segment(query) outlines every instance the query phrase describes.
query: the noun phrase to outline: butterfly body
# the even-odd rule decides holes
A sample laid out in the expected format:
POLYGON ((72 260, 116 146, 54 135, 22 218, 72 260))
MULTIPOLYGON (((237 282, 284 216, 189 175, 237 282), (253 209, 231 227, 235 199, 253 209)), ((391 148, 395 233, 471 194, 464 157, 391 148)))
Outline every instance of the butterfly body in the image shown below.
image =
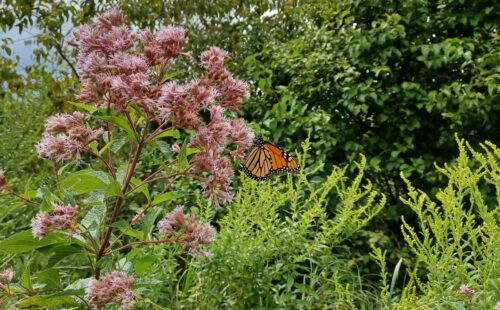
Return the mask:
POLYGON ((263 140, 262 135, 258 135, 260 136, 255 140, 251 149, 243 165, 243 170, 246 175, 254 180, 261 181, 267 180, 271 175, 281 173, 296 173, 300 171, 300 166, 297 161, 284 150, 270 143, 263 140))

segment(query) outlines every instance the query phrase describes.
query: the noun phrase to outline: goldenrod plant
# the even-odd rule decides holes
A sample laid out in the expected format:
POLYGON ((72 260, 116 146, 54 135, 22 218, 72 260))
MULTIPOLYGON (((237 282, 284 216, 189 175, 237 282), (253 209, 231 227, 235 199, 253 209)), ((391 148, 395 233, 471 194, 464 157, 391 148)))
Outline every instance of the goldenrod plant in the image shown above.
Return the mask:
POLYGON ((387 286, 388 277, 385 271, 385 254, 379 249, 375 249, 373 255, 382 269, 382 276, 386 288, 381 292, 386 308, 401 309, 499 309, 498 302, 500 298, 500 228, 499 224, 500 210, 500 150, 492 143, 487 141, 480 145, 480 151, 474 149, 465 141, 456 137, 459 149, 459 156, 452 164, 436 165, 436 169, 448 179, 448 183, 433 197, 415 188, 408 179, 401 175, 408 188, 408 198, 400 198, 415 214, 419 224, 416 228, 408 223, 408 219, 403 218, 402 232, 412 254, 412 259, 407 260, 406 282, 399 296, 392 296, 395 300, 391 306, 387 286))

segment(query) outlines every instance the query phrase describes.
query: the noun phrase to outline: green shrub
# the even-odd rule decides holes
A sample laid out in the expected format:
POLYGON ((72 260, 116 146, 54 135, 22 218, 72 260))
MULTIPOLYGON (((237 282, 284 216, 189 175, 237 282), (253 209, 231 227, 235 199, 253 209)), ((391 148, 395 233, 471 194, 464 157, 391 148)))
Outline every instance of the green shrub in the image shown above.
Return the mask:
MULTIPOLYGON (((310 183, 307 175, 301 174, 297 177, 289 176, 286 183, 270 182, 261 183, 245 179, 238 191, 235 202, 227 207, 227 213, 218 223, 220 230, 216 241, 210 250, 214 257, 208 262, 193 262, 184 274, 175 305, 202 308, 289 308, 319 308, 326 307, 349 309, 362 306, 372 308, 376 302, 375 293, 357 272, 348 257, 351 235, 366 225, 384 206, 385 197, 372 189, 372 185, 364 176, 366 159, 362 156, 360 162, 356 163, 357 175, 353 180, 346 177, 346 168, 335 167, 323 184, 315 186, 310 183), (333 216, 325 211, 329 204, 328 193, 338 198, 333 216)), ((309 146, 307 141, 304 145, 306 152, 309 146)))
MULTIPOLYGON (((440 167, 436 166, 437 170, 448 179, 448 184, 439 190, 434 200, 423 192, 414 188, 406 178, 402 175, 408 189, 409 198, 401 200, 416 214, 419 227, 413 227, 403 218, 402 232, 411 250, 413 259, 408 263, 406 282, 400 296, 393 305, 395 309, 492 309, 500 298, 500 150, 494 144, 487 142, 481 145, 483 152, 477 152, 467 143, 457 138, 460 154, 454 163, 440 167), (476 292, 470 299, 459 289, 463 284, 476 292)), ((377 248, 374 255, 383 268, 383 253, 377 248)), ((387 307, 390 302, 390 297, 385 289, 382 297, 387 307)))
POLYGON ((337 164, 351 160, 361 152, 369 159, 367 172, 379 191, 386 193, 390 203, 387 218, 398 219, 400 215, 399 195, 404 191, 404 184, 399 177, 400 171, 413 178, 427 191, 441 184, 432 162, 447 162, 455 156, 456 149, 452 137, 455 131, 474 145, 486 139, 498 139, 500 84, 498 72, 500 57, 498 26, 499 11, 494 1, 377 1, 316 1, 312 4, 303 4, 296 9, 301 15, 302 24, 293 39, 279 33, 262 48, 261 52, 247 58, 248 80, 254 81, 255 89, 246 110, 248 120, 258 120, 262 126, 270 131, 274 141, 281 139, 284 144, 302 140, 310 131, 314 152, 307 162, 311 165, 326 162, 337 164))

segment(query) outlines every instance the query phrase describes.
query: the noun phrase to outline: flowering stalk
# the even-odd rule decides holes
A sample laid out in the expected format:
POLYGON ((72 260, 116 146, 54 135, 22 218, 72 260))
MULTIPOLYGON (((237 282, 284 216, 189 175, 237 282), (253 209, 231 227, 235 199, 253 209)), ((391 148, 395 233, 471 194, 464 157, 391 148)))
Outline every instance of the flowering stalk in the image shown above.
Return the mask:
MULTIPOLYGON (((80 101, 97 109, 92 115, 76 112, 69 114, 57 114, 47 119, 43 136, 37 147, 39 156, 54 161, 57 184, 61 192, 66 189, 64 183, 59 181, 58 166, 64 162, 74 159, 81 164, 85 164, 82 158, 88 156, 102 162, 112 181, 117 181, 117 164, 110 146, 116 137, 116 132, 122 129, 131 137, 129 155, 120 189, 121 194, 102 199, 106 207, 100 236, 94 237, 88 227, 77 223, 79 206, 52 204, 53 214, 42 211, 31 221, 33 236, 42 239, 50 232, 60 230, 69 231, 69 235, 81 234, 89 241, 89 260, 94 276, 86 291, 88 300, 96 310, 110 304, 119 304, 122 309, 131 307, 135 295, 131 290, 134 279, 119 271, 109 272, 100 279, 101 269, 99 262, 102 258, 135 245, 181 243, 180 255, 187 251, 196 256, 212 257, 201 247, 213 241, 214 232, 211 227, 197 220, 196 214, 185 215, 182 205, 176 208, 157 224, 160 237, 155 240, 134 241, 114 249, 115 244, 125 235, 126 229, 110 243, 114 224, 125 206, 124 199, 142 186, 164 179, 170 179, 159 195, 165 194, 179 177, 188 177, 201 182, 202 195, 209 198, 218 208, 221 201, 227 203, 233 200, 231 181, 234 173, 230 165, 231 159, 242 159, 245 151, 252 145, 253 135, 242 120, 230 119, 225 115, 228 110, 241 114, 243 100, 249 96, 248 84, 235 78, 223 65, 228 53, 214 46, 200 55, 204 72, 199 78, 183 84, 167 78, 177 58, 191 59, 192 55, 181 50, 186 40, 185 30, 178 26, 161 27, 155 35, 148 28, 136 34, 125 25, 126 18, 119 9, 115 8, 98 17, 95 23, 81 26, 74 33, 77 43, 70 43, 79 47, 78 59, 82 86, 78 96, 80 101), (174 158, 165 166, 180 165, 176 171, 165 172, 164 165, 133 186, 131 182, 140 161, 142 153, 149 143, 167 131, 190 132, 191 139, 183 144, 199 150, 189 161, 179 145, 172 143, 172 150, 184 158, 174 158), (107 138, 108 156, 102 156, 104 149, 96 151, 103 137, 107 138), (102 128, 91 128, 90 120, 104 121, 102 128), (205 124, 203 114, 211 116, 205 124), (83 233, 76 227, 83 227, 83 233), (90 257, 95 257, 94 264, 90 257)), ((136 226, 153 204, 152 200, 130 220, 131 226, 136 226)), ((0 180, 0 190, 10 189, 0 180)))

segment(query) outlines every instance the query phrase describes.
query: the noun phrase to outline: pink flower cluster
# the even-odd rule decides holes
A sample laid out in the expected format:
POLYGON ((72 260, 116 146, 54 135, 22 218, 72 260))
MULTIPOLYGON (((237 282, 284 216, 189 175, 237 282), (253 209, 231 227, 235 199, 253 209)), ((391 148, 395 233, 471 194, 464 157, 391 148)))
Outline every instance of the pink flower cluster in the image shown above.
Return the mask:
POLYGON ((470 289, 465 285, 461 285, 460 288, 461 293, 467 295, 465 296, 470 297, 474 296, 475 292, 474 290, 470 289))
POLYGON ((494 310, 500 310, 500 301, 498 302, 497 303, 495 307, 494 310))
POLYGON ((238 158, 242 159, 246 150, 251 146, 253 138, 253 134, 246 129, 246 124, 241 120, 233 120, 229 121, 223 117, 223 108, 219 106, 214 106, 211 110, 211 119, 208 125, 200 128, 196 136, 192 138, 188 146, 198 148, 202 150, 193 157, 197 165, 197 172, 207 172, 211 174, 211 177, 207 178, 202 186, 204 190, 204 197, 211 197, 218 207, 218 198, 225 202, 231 202, 233 198, 229 191, 232 189, 231 184, 231 180, 234 175, 233 171, 229 164, 229 157, 221 155, 231 141, 236 145, 236 150, 230 152, 234 158, 238 158))
POLYGON ((196 256, 202 255, 210 259, 211 254, 201 249, 200 245, 211 243, 213 240, 214 230, 208 225, 204 225, 196 220, 196 214, 193 214, 187 218, 187 223, 185 218, 183 206, 177 206, 176 208, 157 224, 160 234, 175 237, 171 240, 184 244, 181 251, 182 254, 189 247, 190 252, 196 256), (175 227, 181 228, 176 231, 175 227))
MULTIPOLYGON (((175 81, 163 79, 178 57, 191 57, 181 50, 186 40, 183 27, 173 26, 162 27, 154 36, 148 29, 141 32, 138 36, 125 26, 126 18, 119 9, 115 8, 100 16, 95 24, 83 26, 73 33, 80 44, 79 61, 82 79, 82 87, 79 97, 84 103, 94 105, 99 108, 112 108, 121 113, 128 113, 128 105, 132 103, 140 108, 149 120, 154 120, 163 125, 170 123, 173 128, 185 129, 199 131, 189 146, 201 148, 201 152, 195 156, 194 161, 198 172, 207 172, 213 175, 203 185, 205 196, 211 197, 217 206, 219 198, 226 202, 231 201, 233 197, 228 193, 233 172, 229 164, 229 158, 222 153, 229 151, 234 158, 242 158, 244 153, 251 145, 254 133, 249 132, 243 120, 228 120, 223 116, 225 109, 240 113, 244 99, 249 97, 249 87, 246 82, 236 79, 223 65, 229 53, 217 47, 212 47, 201 54, 201 63, 206 72, 198 79, 185 84, 179 84, 175 81), (200 112, 211 111, 211 119, 209 124, 204 127, 200 112), (144 50, 132 50, 137 36, 144 50)), ((64 141, 50 141, 55 145, 63 145, 64 141)), ((67 158, 68 154, 62 153, 61 158, 67 158)), ((174 150, 179 149, 173 145, 174 150)))
POLYGON ((80 151, 102 135, 103 131, 102 129, 93 130, 86 127, 83 114, 79 112, 75 112, 72 114, 57 114, 48 118, 45 125, 45 131, 41 140, 36 147, 40 157, 50 158, 58 162, 71 159, 75 151, 77 152, 77 160, 80 160, 80 151))
POLYGON ((54 214, 52 216, 48 213, 44 211, 40 211, 36 216, 36 217, 32 219, 31 224, 33 237, 37 237, 41 240, 49 233, 53 231, 62 230, 71 230, 70 236, 74 233, 81 233, 76 227, 76 223, 75 223, 78 213, 78 206, 73 207, 70 205, 65 206, 52 203, 52 207, 54 214))
POLYGON ((134 302, 136 295, 131 289, 135 281, 135 279, 126 275, 126 273, 118 271, 114 271, 104 276, 101 280, 92 279, 86 289, 86 297, 94 307, 94 309, 102 309, 109 304, 119 304, 122 310, 131 308, 134 302))
MULTIPOLYGON (((6 269, 0 273, 0 277, 4 280, 7 285, 9 285, 12 280, 14 273, 15 272, 11 269, 6 269)), ((5 290, 6 288, 0 281, 0 291, 5 290)))

